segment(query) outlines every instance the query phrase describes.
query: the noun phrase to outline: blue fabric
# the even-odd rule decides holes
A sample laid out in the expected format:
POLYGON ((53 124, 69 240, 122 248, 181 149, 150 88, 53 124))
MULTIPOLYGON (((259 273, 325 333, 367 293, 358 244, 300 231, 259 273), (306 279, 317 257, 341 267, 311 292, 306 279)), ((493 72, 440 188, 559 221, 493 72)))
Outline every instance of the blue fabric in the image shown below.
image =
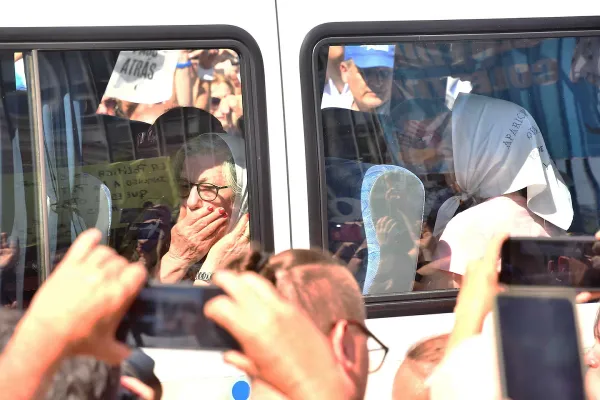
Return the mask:
POLYGON ((468 41, 453 44, 441 42, 425 45, 410 43, 399 43, 396 52, 397 62, 403 66, 396 69, 394 80, 401 90, 411 94, 414 100, 429 99, 445 100, 446 76, 458 77, 473 84, 472 93, 498 98, 513 102, 527 109, 534 117, 540 128, 554 160, 576 157, 596 157, 600 155, 600 86, 593 84, 594 77, 582 77, 576 80, 571 78, 573 60, 579 39, 571 37, 537 40, 498 40, 486 42, 468 41), (426 78, 432 85, 414 85, 417 80, 423 82, 426 78))
POLYGON ((345 46, 344 51, 345 60, 349 60, 352 59, 355 65, 360 68, 366 68, 381 67, 394 68, 394 63, 395 45, 358 45, 356 46, 345 46))
MULTIPOLYGON (((368 257, 365 280, 363 287, 363 294, 369 294, 371 286, 377 273, 380 264, 381 254, 380 244, 377 238, 376 222, 373 217, 373 211, 371 203, 372 190, 378 180, 388 174, 395 173, 404 175, 408 180, 412 180, 420 189, 420 193, 414 190, 408 193, 411 197, 419 196, 421 224, 422 224, 424 201, 425 193, 423 184, 416 175, 404 168, 392 165, 377 165, 368 169, 363 180, 361 190, 361 207, 368 249, 368 257)), ((402 286, 406 287, 406 291, 411 291, 416 267, 416 258, 413 266, 411 266, 412 274, 410 281, 402 282, 402 286)), ((410 266, 402 265, 401 268, 407 268, 410 266)))

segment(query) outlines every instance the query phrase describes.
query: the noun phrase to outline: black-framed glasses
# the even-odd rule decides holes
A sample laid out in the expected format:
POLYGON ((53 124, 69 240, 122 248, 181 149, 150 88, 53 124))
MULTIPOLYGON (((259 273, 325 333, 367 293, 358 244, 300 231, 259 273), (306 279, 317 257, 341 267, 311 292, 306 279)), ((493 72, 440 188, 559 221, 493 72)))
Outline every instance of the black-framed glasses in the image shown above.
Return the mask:
MULTIPOLYGON (((357 327, 367 338, 367 347, 369 359, 369 364, 368 373, 374 373, 380 369, 390 349, 380 340, 361 322, 354 320, 346 320, 349 325, 357 327)), ((261 258, 257 260, 255 264, 255 271, 264 277, 276 286, 277 284, 277 280, 274 269, 264 270, 264 267, 269 263, 272 253, 264 252, 258 252, 261 258)), ((285 269, 291 269, 305 266, 306 264, 299 264, 285 269)), ((334 322, 329 331, 333 330, 339 321, 334 322)), ((340 267, 344 268, 343 266, 339 265, 340 267)))
POLYGON ((192 183, 183 181, 179 183, 179 192, 181 198, 188 198, 193 186, 196 187, 198 194, 202 200, 207 201, 212 201, 216 199, 218 195, 220 190, 225 189, 230 187, 228 186, 219 186, 209 183, 192 183))
MULTIPOLYGON (((367 338, 367 348, 369 359, 369 365, 368 372, 371 373, 377 372, 381 367, 390 349, 382 342, 361 322, 354 320, 346 320, 349 325, 357 327, 367 338)), ((331 328, 332 330, 337 325, 337 321, 331 328)))

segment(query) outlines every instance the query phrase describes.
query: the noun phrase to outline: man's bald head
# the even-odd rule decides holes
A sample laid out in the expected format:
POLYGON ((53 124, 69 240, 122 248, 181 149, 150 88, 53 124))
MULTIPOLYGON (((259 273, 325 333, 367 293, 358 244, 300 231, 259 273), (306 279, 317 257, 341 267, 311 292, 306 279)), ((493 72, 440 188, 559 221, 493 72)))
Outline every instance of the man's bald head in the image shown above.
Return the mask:
MULTIPOLYGON (((239 259, 230 262, 226 268, 239 271, 254 271, 272 282, 283 297, 300 308, 312 319, 315 324, 328 338, 341 371, 347 379, 343 389, 345 397, 349 399, 363 399, 366 388, 369 360, 365 330, 357 328, 357 324, 364 326, 366 315, 361 292, 353 276, 348 269, 327 253, 321 251, 296 249, 286 251, 270 257, 254 251, 239 259)), ((259 398, 279 399, 282 397, 257 379, 252 385, 252 391, 259 398)))
POLYGON ((283 297, 296 304, 308 313, 323 333, 328 334, 336 321, 343 320, 357 321, 363 323, 365 319, 365 310, 361 293, 353 275, 343 266, 326 266, 318 264, 309 264, 298 267, 283 269, 279 272, 276 287, 283 297))
POLYGON ((271 281, 283 297, 297 305, 307 313, 324 333, 328 334, 332 324, 341 319, 358 321, 363 324, 366 316, 361 292, 353 276, 347 268, 339 263, 334 257, 324 251, 300 249, 291 249, 266 258, 257 252, 252 252, 230 263, 226 268, 239 271, 254 271, 271 281))
POLYGON ((450 334, 443 334, 422 341, 413 346, 408 352, 404 360, 400 366, 395 376, 393 386, 393 400, 429 400, 429 391, 425 383, 435 368, 441 361, 444 355, 448 339, 450 334))

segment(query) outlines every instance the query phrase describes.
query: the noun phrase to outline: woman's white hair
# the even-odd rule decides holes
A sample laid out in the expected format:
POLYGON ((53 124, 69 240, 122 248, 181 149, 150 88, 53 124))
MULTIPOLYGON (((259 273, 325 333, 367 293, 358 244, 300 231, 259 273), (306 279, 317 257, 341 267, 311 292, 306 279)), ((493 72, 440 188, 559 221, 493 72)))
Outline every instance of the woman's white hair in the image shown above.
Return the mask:
POLYGON ((176 154, 173 163, 175 173, 180 174, 183 170, 184 164, 186 157, 195 156, 207 156, 212 157, 215 163, 222 161, 224 178, 227 184, 233 190, 234 199, 241 194, 242 188, 237 179, 236 173, 235 162, 231 150, 225 141, 216 135, 204 134, 193 138, 185 143, 176 154))

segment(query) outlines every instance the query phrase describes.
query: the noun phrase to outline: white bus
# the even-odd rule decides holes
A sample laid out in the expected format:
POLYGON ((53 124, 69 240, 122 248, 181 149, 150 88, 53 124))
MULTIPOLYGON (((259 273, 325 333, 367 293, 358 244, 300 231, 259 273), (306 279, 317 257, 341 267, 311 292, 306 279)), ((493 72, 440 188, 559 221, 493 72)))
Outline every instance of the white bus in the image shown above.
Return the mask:
MULTIPOLYGON (((368 313, 367 325, 390 350, 380 370, 369 377, 366 399, 390 399, 393 377, 408 348, 425 337, 451 331, 457 290, 450 285, 427 286, 426 266, 436 258, 435 240, 421 244, 434 230, 439 206, 454 194, 448 178, 454 174, 448 135, 452 136, 451 108, 459 92, 506 100, 523 108, 536 120, 545 145, 572 198, 573 220, 561 228, 573 234, 593 234, 600 226, 600 3, 539 3, 508 0, 497 4, 458 0, 452 2, 433 0, 420 3, 348 0, 340 2, 307 0, 298 3, 266 0, 209 2, 180 0, 171 3, 112 1, 85 4, 74 1, 4 4, 0 27, 0 231, 20 241, 13 274, 2 281, 2 303, 24 307, 72 241, 86 227, 101 227, 107 243, 126 256, 140 258, 142 230, 152 239, 145 213, 150 207, 167 206, 175 222, 179 202, 176 178, 169 162, 184 142, 203 128, 244 138, 252 239, 261 243, 264 250, 278 252, 289 248, 325 247, 348 263, 364 293, 368 313), (369 201, 377 178, 387 172, 371 168, 386 164, 405 179, 418 178, 413 191, 400 191, 388 203, 402 208, 408 199, 420 206, 406 225, 414 237, 397 243, 404 255, 391 271, 378 266, 384 255, 375 217, 392 216, 393 208, 380 209, 369 201), (194 115, 197 121, 152 136, 150 127, 158 117, 177 105, 207 110, 194 115), (384 172, 365 180, 369 173, 384 172)), ((146 350, 156 361, 156 371, 164 390, 163 398, 233 399, 232 386, 247 377, 222 362, 220 353, 200 351, 146 350)), ((585 346, 593 343, 592 325, 597 307, 579 306, 585 346)), ((146 257, 154 267, 162 254, 146 257)))

